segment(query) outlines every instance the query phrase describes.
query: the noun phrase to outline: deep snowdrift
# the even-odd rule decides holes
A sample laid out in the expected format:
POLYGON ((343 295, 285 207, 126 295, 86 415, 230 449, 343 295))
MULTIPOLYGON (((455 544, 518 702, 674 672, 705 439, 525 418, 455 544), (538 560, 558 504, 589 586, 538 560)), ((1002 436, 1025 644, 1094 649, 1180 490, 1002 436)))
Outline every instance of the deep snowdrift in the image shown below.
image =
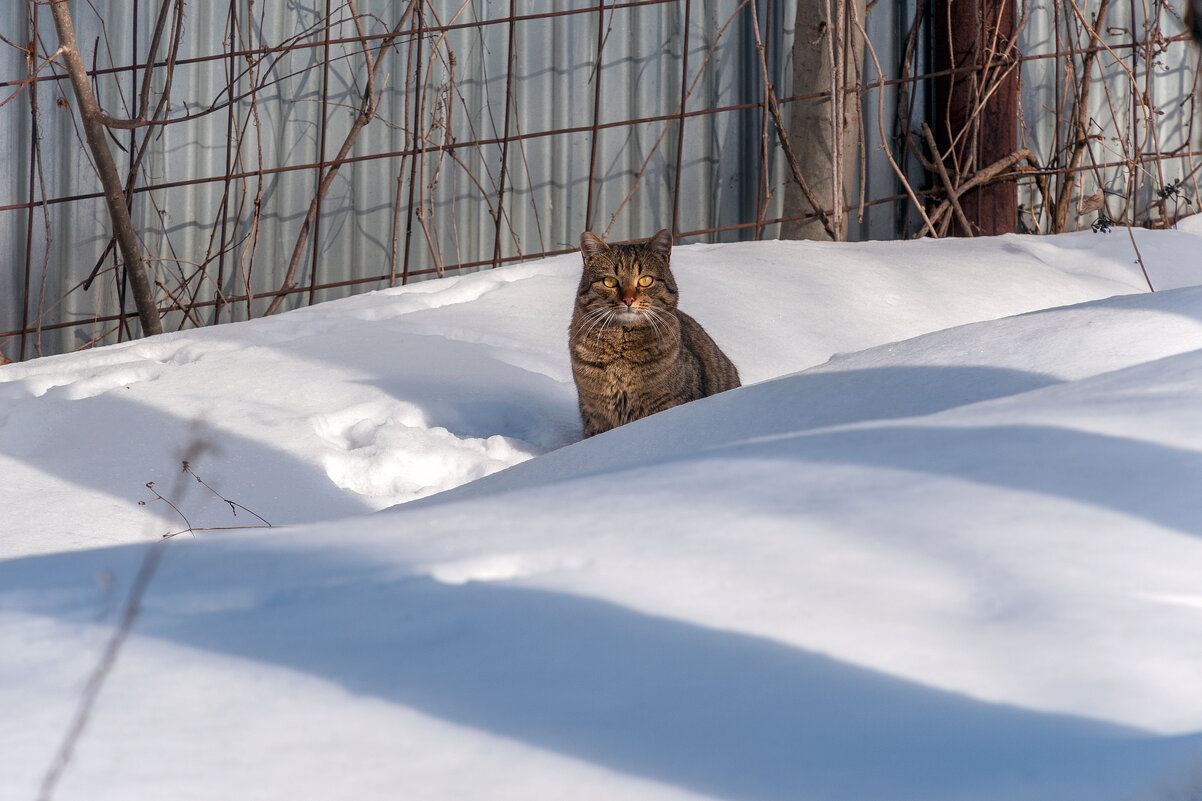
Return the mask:
POLYGON ((1199 238, 1185 232, 1134 232, 1156 293, 1150 293, 1126 234, 846 245, 778 243, 678 248, 673 257, 683 303, 735 360, 748 386, 580 442, 564 337, 578 263, 566 257, 332 303, 269 319, 0 368, 0 467, 4 472, 0 591, 0 797, 31 798, 51 765, 147 553, 164 557, 59 784, 57 798, 161 798, 866 799, 1172 799, 1202 789, 1202 591, 1202 298, 1199 238), (144 545, 186 525, 143 486, 149 480, 198 527, 257 524, 248 509, 287 529, 204 532, 144 545), (183 457, 205 481, 245 507, 237 514, 177 468, 183 457))

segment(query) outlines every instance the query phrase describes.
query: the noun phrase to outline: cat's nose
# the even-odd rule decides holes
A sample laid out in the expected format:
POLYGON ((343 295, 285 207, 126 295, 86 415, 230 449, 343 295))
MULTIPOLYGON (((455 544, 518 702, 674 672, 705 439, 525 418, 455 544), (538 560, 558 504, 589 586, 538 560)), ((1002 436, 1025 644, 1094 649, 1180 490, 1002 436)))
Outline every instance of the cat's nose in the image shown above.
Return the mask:
POLYGON ((635 299, 634 297, 628 297, 630 296, 621 298, 629 309, 631 307, 635 299))

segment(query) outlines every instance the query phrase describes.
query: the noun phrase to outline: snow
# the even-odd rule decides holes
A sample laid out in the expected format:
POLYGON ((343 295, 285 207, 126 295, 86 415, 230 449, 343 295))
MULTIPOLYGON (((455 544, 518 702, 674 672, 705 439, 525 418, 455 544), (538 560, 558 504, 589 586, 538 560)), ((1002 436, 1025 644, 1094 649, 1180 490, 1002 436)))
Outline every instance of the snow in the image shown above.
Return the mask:
POLYGON ((1202 793, 1202 392, 1202 220, 1168 231, 859 244, 776 242, 677 247, 672 258, 685 310, 701 321, 739 367, 745 386, 581 441, 565 341, 579 257, 566 256, 332 302, 269 318, 0 367, 0 788, 0 799, 293 799, 297 798, 899 800, 1188 799, 1202 793), (88 689, 143 570, 154 569, 127 636, 89 708, 88 689), (39 793, 80 710, 88 712, 61 772, 39 793))

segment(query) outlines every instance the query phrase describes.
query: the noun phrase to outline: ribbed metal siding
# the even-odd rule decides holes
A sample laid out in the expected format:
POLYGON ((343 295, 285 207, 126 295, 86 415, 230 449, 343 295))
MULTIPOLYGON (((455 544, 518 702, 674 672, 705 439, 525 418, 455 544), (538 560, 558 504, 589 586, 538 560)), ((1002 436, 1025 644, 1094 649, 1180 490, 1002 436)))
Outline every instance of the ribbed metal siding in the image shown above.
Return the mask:
MULTIPOLYGON (((679 232, 722 230, 693 238, 708 241, 750 238, 757 218, 778 217, 787 174, 770 129, 766 186, 761 173, 763 118, 758 107, 684 118, 682 137, 674 119, 685 83, 692 87, 685 113, 761 102, 762 84, 748 8, 735 0, 680 0, 664 3, 535 2, 434 0, 421 6, 425 24, 453 27, 404 41, 385 58, 379 116, 360 136, 345 164, 324 202, 295 279, 300 287, 336 284, 397 273, 427 274, 436 264, 491 264, 528 254, 570 249, 586 227, 625 240, 671 226, 679 232), (476 146, 404 156, 441 115, 457 143, 488 140, 476 146), (512 11, 522 16, 585 10, 585 14, 508 21, 512 11), (503 205, 501 237, 491 214, 503 205), (431 241, 414 211, 421 206, 431 241), (513 88, 506 125, 506 89, 513 88)), ((286 42, 334 11, 329 48, 320 34, 306 37, 285 51, 258 56, 278 80, 226 110, 163 129, 154 141, 138 182, 133 212, 156 270, 169 286, 190 274, 189 298, 210 303, 219 295, 257 297, 228 307, 206 305, 194 312, 203 323, 261 314, 280 283, 317 180, 315 169, 287 170, 332 159, 354 119, 362 90, 363 58, 345 7, 336 2, 219 2, 187 4, 187 28, 173 89, 173 116, 207 106, 249 61, 230 52, 231 15, 237 19, 234 52, 286 42)), ((117 282, 108 274, 85 291, 68 292, 89 275, 108 240, 109 222, 99 197, 0 212, 0 331, 111 314, 117 309, 117 282)), ((67 86, 43 81, 36 89, 42 170, 31 170, 34 143, 31 91, 0 109, 0 144, 7 155, 0 207, 99 192, 71 111, 55 104, 67 86)), ((73 5, 80 41, 101 70, 144 60, 158 0, 96 0, 73 5)), ((1195 55, 1184 43, 1173 43, 1158 57, 1148 84, 1162 111, 1156 130, 1161 152, 1189 144, 1195 55)), ((1055 116, 1063 89, 1062 58, 1023 63, 1024 144, 1046 160, 1070 135, 1055 116)), ((1106 53, 1100 59, 1092 105, 1113 161, 1122 157, 1113 136, 1146 136, 1127 76, 1106 53), (1111 102, 1119 118, 1119 130, 1109 125, 1111 102)), ((789 96, 795 0, 758 0, 772 79, 781 98, 789 96)), ((875 69, 865 59, 866 198, 897 195, 897 179, 880 149, 875 69)), ((1102 185, 1146 205, 1164 185, 1190 172, 1185 158, 1134 171, 1120 166, 1100 172, 1102 185)), ((869 34, 888 77, 893 77, 914 3, 876 3, 868 19, 869 34)), ((1067 10, 1054 4, 1031 4, 1019 45, 1026 55, 1059 53, 1067 46, 1067 10)), ((113 327, 110 323, 49 331, 27 338, 24 356, 77 348, 113 327)), ((122 72, 97 78, 101 99, 111 114, 128 114, 141 73, 122 72)), ((893 238, 904 203, 871 206, 851 229, 853 238, 893 238)), ((390 0, 358 0, 369 34, 383 33, 407 5, 390 0)), ((6 3, 0 15, 9 39, 24 40, 35 4, 6 3)), ((1114 0, 1108 28, 1140 34, 1144 5, 1114 0)), ((385 285, 382 281, 294 294, 286 307, 385 285)), ((22 53, 0 47, 2 78, 15 81, 27 73, 22 53)), ((45 8, 36 10, 44 48, 53 52, 54 29, 45 8)), ((886 136, 894 134, 893 94, 887 91, 883 107, 886 136)), ((135 137, 116 131, 114 140, 128 150, 135 137)), ((0 346, 11 358, 19 355, 12 341, 0 346)), ((248 93, 252 82, 243 74, 237 90, 248 93)), ((758 235, 774 237, 777 227, 767 224, 758 235)), ((186 324, 174 313, 167 327, 186 324)), ((1087 176, 1085 194, 1099 182, 1087 176)))

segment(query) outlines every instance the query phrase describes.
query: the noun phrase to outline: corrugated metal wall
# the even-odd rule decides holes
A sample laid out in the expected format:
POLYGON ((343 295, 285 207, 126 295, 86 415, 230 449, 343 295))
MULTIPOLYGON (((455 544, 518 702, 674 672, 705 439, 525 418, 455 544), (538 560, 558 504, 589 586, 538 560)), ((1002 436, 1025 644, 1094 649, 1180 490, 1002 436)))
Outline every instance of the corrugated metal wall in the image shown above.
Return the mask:
MULTIPOLYGON (((1089 145, 1082 158, 1078 195, 1087 197, 1100 189, 1106 190, 1106 208, 1109 218, 1154 225, 1162 213, 1172 215, 1197 210, 1197 154, 1195 85, 1199 71, 1199 51, 1187 37, 1178 13, 1186 6, 1158 0, 1078 0, 1074 3, 1026 3, 1026 23, 1018 41, 1023 54, 1021 110, 1023 145, 1033 150, 1050 169, 1061 165, 1077 137, 1069 121, 1082 73, 1081 59, 1066 60, 1065 53, 1072 48, 1093 49, 1098 54, 1090 72, 1086 125, 1089 145), (1104 9, 1101 41, 1093 45, 1083 31, 1082 20, 1092 23, 1104 9), (1180 180, 1182 191, 1173 193, 1170 187, 1180 180), (1167 205, 1160 202, 1165 191, 1171 192, 1167 205)), ((1025 197, 1028 209, 1040 205, 1032 184, 1026 185, 1025 197)), ((1095 218, 1091 213, 1068 227, 1088 227, 1095 218)))
MULTIPOLYGON (((384 57, 378 117, 359 136, 345 165, 322 203, 295 280, 315 291, 288 299, 287 306, 348 294, 356 287, 320 288, 382 275, 402 281, 445 265, 492 265, 527 255, 571 249, 587 226, 624 240, 673 226, 684 232, 739 224, 755 218, 760 128, 759 110, 743 108, 678 124, 683 78, 689 90, 685 112, 755 103, 761 77, 753 57, 746 6, 735 2, 531 2, 438 0, 418 5, 382 0, 358 0, 368 36, 382 35, 403 13, 421 14, 422 34, 406 37, 384 57)), ((244 298, 195 310, 203 323, 261 313, 280 283, 323 164, 335 156, 360 106, 366 68, 349 9, 338 2, 272 3, 238 1, 187 4, 186 31, 173 80, 171 118, 225 102, 231 80, 239 97, 232 105, 156 131, 138 180, 132 214, 163 282, 192 299, 244 298)), ((0 331, 115 311, 119 281, 112 271, 83 290, 74 288, 91 273, 107 243, 109 226, 95 177, 70 110, 59 105, 68 85, 47 80, 22 93, 0 115, 0 144, 11 157, 0 212, 0 241, 11 258, 4 272, 0 331), (41 155, 31 182, 35 137, 41 155)), ((73 3, 79 41, 102 74, 95 80, 101 103, 114 117, 131 115, 142 72, 123 68, 145 60, 158 1, 73 3)), ((111 320, 90 326, 43 330, 23 355, 58 351, 122 335, 111 320)), ((21 42, 36 23, 46 53, 56 45, 47 9, 14 2, 2 10, 5 29, 21 42)), ((770 11, 777 53, 787 54, 787 3, 770 11)), ((145 132, 115 132, 113 146, 126 166, 145 132)), ((0 65, 6 79, 26 75, 23 53, 6 47, 0 65)), ((164 69, 157 70, 154 89, 162 90, 164 69)), ((737 230, 707 239, 745 237, 737 230)))
MULTIPOLYGON (((368 37, 380 37, 405 14, 419 33, 402 37, 381 66, 379 116, 363 130, 327 194, 305 245, 286 308, 435 274, 439 268, 472 269, 572 248, 587 227, 621 241, 672 227, 689 242, 776 236, 788 174, 763 110, 763 80, 755 50, 752 4, 742 0, 525 1, 509 0, 357 0, 368 37)), ((195 117, 154 130, 136 185, 132 212, 165 293, 192 310, 167 316, 165 328, 261 315, 278 291, 321 172, 336 155, 360 108, 367 70, 349 6, 332 0, 279 3, 217 0, 187 4, 180 60, 174 72, 169 117, 195 117)), ((116 259, 105 252, 110 226, 63 81, 43 80, 18 92, 31 66, 18 46, 0 47, 0 82, 13 99, 0 109, 0 142, 7 164, 0 185, 0 333, 31 329, 27 335, 0 336, 0 352, 14 359, 128 337, 115 315, 125 307, 116 259)), ((72 2, 79 39, 104 106, 113 116, 131 115, 143 71, 126 68, 145 61, 160 0, 72 2)), ((1022 64, 1023 142, 1052 165, 1066 147, 1064 49, 1081 38, 1063 4, 1029 4, 1019 48, 1029 56, 1055 56, 1022 64)), ((1125 64, 1103 52, 1092 101, 1097 126, 1096 159, 1126 161, 1097 172, 1094 180, 1142 205, 1176 177, 1191 175, 1191 155, 1136 170, 1116 138, 1149 139, 1125 64)), ((896 88, 880 93, 871 59, 864 59, 865 207, 851 238, 891 238, 915 228, 893 169, 882 153, 877 114, 893 138, 896 88)), ((1157 153, 1190 146, 1195 59, 1183 43, 1167 43, 1150 68, 1134 57, 1137 76, 1156 103, 1157 153)), ((755 7, 777 96, 789 97, 795 0, 759 0, 755 7)), ((914 17, 915 0, 871 4, 867 30, 887 79, 898 75, 901 43, 914 17)), ((0 8, 5 37, 18 44, 38 35, 45 54, 58 46, 46 6, 12 2, 0 8)), ((1170 17, 1166 5, 1120 0, 1106 21, 1116 36, 1140 38, 1144 16, 1170 17)), ((147 133, 114 131, 114 153, 126 168, 147 133)), ((926 111, 926 85, 918 83, 914 120, 926 111)), ((908 161, 903 166, 918 186, 923 175, 908 161)), ((165 69, 155 70, 155 93, 163 89, 165 69)))

